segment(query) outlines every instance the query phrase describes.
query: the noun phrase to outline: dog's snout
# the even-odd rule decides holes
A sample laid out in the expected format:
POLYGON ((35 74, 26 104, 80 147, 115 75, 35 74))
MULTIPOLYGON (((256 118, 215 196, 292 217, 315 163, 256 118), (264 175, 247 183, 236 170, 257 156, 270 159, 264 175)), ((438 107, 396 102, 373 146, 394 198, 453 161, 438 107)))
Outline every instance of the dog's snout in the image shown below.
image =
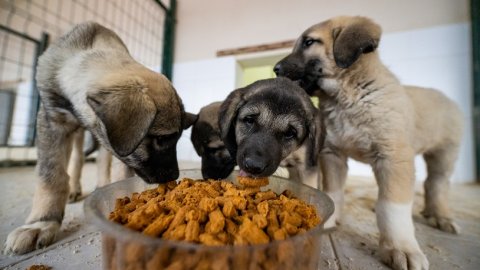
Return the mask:
POLYGON ((150 184, 154 184, 154 183, 158 184, 165 183, 175 180, 179 177, 179 170, 177 169, 170 169, 159 172, 153 173, 147 173, 144 171, 135 169, 135 173, 139 176, 146 182, 150 184))
POLYGON ((265 170, 266 166, 262 161, 255 159, 246 157, 244 161, 245 170, 250 173, 253 174, 260 174, 265 170))

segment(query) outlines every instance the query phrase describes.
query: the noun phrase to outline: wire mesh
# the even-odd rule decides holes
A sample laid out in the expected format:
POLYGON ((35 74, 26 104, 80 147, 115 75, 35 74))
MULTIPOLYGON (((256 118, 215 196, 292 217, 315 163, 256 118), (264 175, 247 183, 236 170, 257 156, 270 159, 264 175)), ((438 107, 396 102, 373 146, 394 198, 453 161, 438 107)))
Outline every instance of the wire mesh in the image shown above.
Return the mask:
MULTIPOLYGON (((75 24, 86 21, 95 21, 115 31, 124 41, 133 57, 139 62, 155 71, 159 71, 162 59, 163 27, 165 12, 159 4, 151 0, 19 0, 0 0, 0 24, 3 28, 7 28, 33 38, 39 40, 44 32, 49 34, 51 41, 69 30, 75 24)), ((36 127, 28 112, 32 109, 31 101, 34 95, 32 83, 36 54, 36 44, 27 38, 16 35, 0 29, 0 148, 7 148, 32 145, 27 135, 36 127)), ((0 152, 0 159, 17 159, 28 158, 28 153, 13 158, 11 150, 0 152)))

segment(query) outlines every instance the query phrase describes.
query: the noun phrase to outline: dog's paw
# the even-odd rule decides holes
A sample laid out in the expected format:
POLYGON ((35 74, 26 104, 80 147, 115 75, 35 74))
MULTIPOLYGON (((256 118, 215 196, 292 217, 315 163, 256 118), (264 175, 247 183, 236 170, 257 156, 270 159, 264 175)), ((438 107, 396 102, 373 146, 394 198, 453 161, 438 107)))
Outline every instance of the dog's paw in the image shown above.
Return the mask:
POLYGON ((57 221, 40 221, 30 224, 24 225, 16 229, 9 234, 5 243, 5 248, 4 252, 7 254, 22 254, 30 252, 36 249, 40 249, 45 247, 51 244, 55 239, 57 232, 59 231, 60 225, 57 221))
POLYGON ((460 232, 460 227, 450 218, 441 217, 429 216, 424 216, 426 219, 428 224, 433 227, 449 233, 455 234, 459 234, 460 232))
POLYGON ((383 249, 381 248, 380 252, 380 256, 383 262, 395 270, 429 270, 429 263, 426 257, 420 250, 416 251, 410 251, 408 252, 393 248, 394 249, 383 249))
POLYGON ((80 200, 82 194, 81 190, 77 190, 79 191, 74 191, 69 193, 68 202, 68 203, 72 203, 76 202, 80 200))

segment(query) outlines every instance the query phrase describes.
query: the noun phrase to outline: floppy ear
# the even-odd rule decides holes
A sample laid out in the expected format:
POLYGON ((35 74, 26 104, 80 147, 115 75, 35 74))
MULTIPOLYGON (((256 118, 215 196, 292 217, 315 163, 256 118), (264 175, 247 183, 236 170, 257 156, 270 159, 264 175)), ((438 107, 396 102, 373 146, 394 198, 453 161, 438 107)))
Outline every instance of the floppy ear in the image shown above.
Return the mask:
POLYGON ((96 92, 87 95, 87 101, 94 111, 97 116, 102 122, 105 128, 108 140, 113 150, 121 157, 128 156, 136 149, 147 133, 156 115, 156 107, 154 102, 148 95, 137 89, 120 89, 114 88, 112 89, 101 89, 96 92))
POLYGON ((309 133, 308 134, 307 142, 306 163, 307 166, 310 167, 318 166, 318 159, 319 153, 324 143, 326 132, 320 113, 316 111, 312 120, 308 126, 309 133))
POLYGON ((182 126, 183 129, 187 129, 191 126, 195 124, 198 119, 198 115, 197 114, 193 114, 188 112, 185 112, 184 120, 182 126))
POLYGON ((207 141, 209 136, 212 132, 212 127, 203 121, 198 121, 193 125, 191 133, 191 140, 195 150, 199 156, 203 156, 204 150, 203 144, 207 141))
POLYGON ((332 33, 334 39, 333 52, 335 61, 338 67, 343 68, 348 68, 364 53, 368 53, 374 51, 378 46, 381 34, 381 27, 369 19, 361 17, 355 19, 355 22, 343 28, 335 28, 332 33))
POLYGON ((237 146, 235 132, 235 122, 237 117, 238 111, 245 103, 244 97, 250 88, 246 87, 235 90, 228 95, 226 99, 222 104, 219 111, 218 122, 220 133, 221 138, 229 152, 232 157, 235 157, 236 155, 237 146))

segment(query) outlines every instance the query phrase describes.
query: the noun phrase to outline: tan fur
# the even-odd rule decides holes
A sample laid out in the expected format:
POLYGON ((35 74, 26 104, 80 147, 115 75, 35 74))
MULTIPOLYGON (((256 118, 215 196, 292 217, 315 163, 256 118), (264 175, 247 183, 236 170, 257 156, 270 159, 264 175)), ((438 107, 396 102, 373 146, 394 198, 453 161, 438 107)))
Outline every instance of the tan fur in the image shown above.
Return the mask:
POLYGON ((436 90, 402 86, 395 76, 383 65, 376 50, 380 39, 381 28, 369 19, 362 17, 337 17, 308 28, 297 41, 292 53, 276 65, 275 72, 281 76, 286 76, 301 82, 307 92, 319 96, 321 111, 327 131, 325 145, 320 158, 324 189, 336 201, 336 212, 333 218, 339 218, 343 200, 343 187, 347 174, 347 158, 352 158, 371 165, 379 187, 379 196, 377 204, 377 220, 380 232, 380 255, 384 261, 395 269, 428 269, 428 262, 416 242, 411 215, 411 205, 413 200, 414 168, 414 154, 424 154, 428 169, 428 177, 425 183, 425 209, 423 213, 436 227, 449 232, 457 232, 457 227, 452 220, 446 203, 448 183, 458 152, 462 130, 462 115, 454 103, 436 90))
POLYGON ((122 162, 122 176, 131 175, 132 169, 144 180, 151 183, 167 182, 176 179, 179 173, 176 155, 176 144, 183 130, 192 124, 183 108, 181 101, 171 83, 162 75, 152 71, 134 60, 121 40, 114 32, 94 22, 86 22, 76 26, 70 31, 51 44, 38 60, 36 78, 41 104, 37 118, 37 137, 39 182, 33 199, 32 210, 25 224, 8 234, 5 252, 20 254, 44 247, 53 242, 64 217, 65 205, 71 188, 71 199, 77 199, 81 192, 79 180, 83 160, 82 151, 83 131, 88 130, 92 133, 102 146, 122 162), (67 174, 67 167, 70 156, 74 165, 67 174))

